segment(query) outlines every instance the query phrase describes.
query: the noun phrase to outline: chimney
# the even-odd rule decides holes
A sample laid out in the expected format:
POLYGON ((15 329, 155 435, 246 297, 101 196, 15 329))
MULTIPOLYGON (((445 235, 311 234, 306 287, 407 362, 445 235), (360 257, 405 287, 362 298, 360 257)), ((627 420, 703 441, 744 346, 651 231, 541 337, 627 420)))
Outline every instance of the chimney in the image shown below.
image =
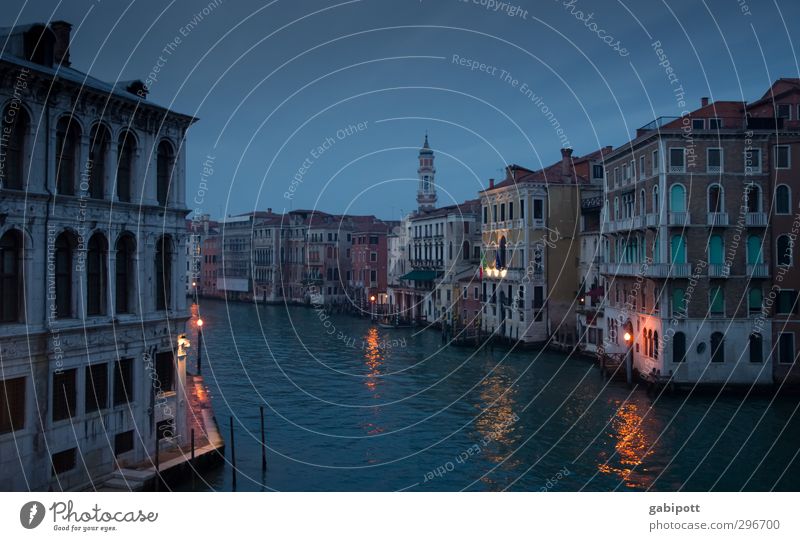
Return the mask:
POLYGON ((494 188, 495 180, 496 179, 490 178, 489 181, 489 188, 490 190, 494 188))
POLYGON ((273 210, 272 208, 268 208, 267 211, 268 214, 272 214, 272 210, 273 210))
POLYGON ((567 177, 571 177, 571 172, 572 168, 571 163, 571 157, 573 152, 573 148, 561 148, 562 158, 562 176, 567 177))
POLYGON ((704 107, 708 106, 709 102, 709 98, 707 97, 702 97, 701 100, 701 106, 704 107))
POLYGON ((69 48, 70 46, 70 36, 72 25, 65 21, 55 21, 50 24, 50 28, 55 36, 54 51, 54 61, 56 65, 60 65, 67 68, 71 65, 69 48))

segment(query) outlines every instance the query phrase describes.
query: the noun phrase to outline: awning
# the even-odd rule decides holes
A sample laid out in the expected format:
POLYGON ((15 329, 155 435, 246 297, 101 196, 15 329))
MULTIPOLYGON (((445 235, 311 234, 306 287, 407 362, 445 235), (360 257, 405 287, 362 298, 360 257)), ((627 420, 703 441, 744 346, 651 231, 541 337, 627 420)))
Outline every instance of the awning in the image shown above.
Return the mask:
POLYGON ((437 271, 423 270, 415 270, 400 277, 400 280, 427 281, 432 281, 436 279, 439 274, 437 271))

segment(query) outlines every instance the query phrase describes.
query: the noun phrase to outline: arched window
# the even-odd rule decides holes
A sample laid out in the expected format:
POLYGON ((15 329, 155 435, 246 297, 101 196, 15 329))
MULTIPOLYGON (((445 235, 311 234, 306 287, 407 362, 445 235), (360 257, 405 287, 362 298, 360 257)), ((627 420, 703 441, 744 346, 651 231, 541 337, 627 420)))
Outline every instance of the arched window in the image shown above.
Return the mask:
POLYGON ((107 129, 101 125, 95 125, 91 131, 89 145, 90 160, 89 181, 89 194, 91 198, 98 199, 103 199, 105 196, 105 184, 106 166, 109 141, 109 137, 107 129))
POLYGON ((501 269, 506 268, 506 259, 507 255, 506 244, 507 244, 505 236, 500 238, 499 249, 499 261, 501 269))
POLYGON ((685 240, 682 235, 672 235, 670 247, 671 249, 671 264, 682 264, 686 263, 686 251, 685 240))
POLYGON ((659 358, 659 336, 658 331, 654 331, 653 336, 653 354, 652 356, 655 360, 659 358))
POLYGON ((157 151, 157 198, 159 205, 166 206, 169 200, 169 192, 171 185, 171 177, 174 163, 174 158, 172 146, 166 141, 162 141, 159 145, 157 151))
POLYGON ((168 310, 171 306, 172 290, 171 280, 172 270, 172 261, 173 249, 171 239, 165 236, 159 239, 156 246, 155 264, 156 310, 168 310))
POLYGON ((653 242, 653 248, 652 259, 654 263, 661 263, 660 242, 660 238, 659 234, 655 234, 653 242))
POLYGON ((22 239, 20 231, 12 230, 5 233, 0 240, 0 322, 7 323, 19 322, 23 311, 21 307, 24 289, 22 266, 22 239))
POLYGON ((70 234, 65 232, 60 234, 55 243, 55 300, 56 316, 59 318, 67 318, 72 317, 72 251, 75 244, 70 234))
POLYGON ((712 315, 724 315, 724 291, 722 286, 714 286, 709 289, 709 310, 712 315))
POLYGON ((763 339, 761 334, 757 333, 752 333, 749 338, 749 358, 750 362, 759 363, 763 362, 763 339))
POLYGON ((724 245, 722 237, 716 234, 714 234, 709 237, 709 264, 715 265, 719 265, 723 264, 724 254, 724 245))
POLYGON ((107 289, 106 285, 107 269, 106 263, 107 259, 107 243, 105 238, 101 233, 96 233, 91 238, 88 245, 86 264, 87 283, 86 287, 87 291, 87 315, 91 316, 98 315, 102 315, 106 313, 106 293, 107 289))
POLYGON ((756 184, 749 184, 746 188, 746 205, 748 213, 752 213, 761 212, 761 192, 760 187, 756 184))
POLYGON ((724 335, 719 332, 715 332, 711 334, 711 362, 718 363, 724 363, 725 358, 724 351, 724 335))
POLYGON ((791 266, 793 261, 793 243, 788 235, 780 235, 777 240, 777 263, 781 266, 791 266))
POLYGON ((760 287, 754 287, 749 290, 748 295, 748 311, 752 313, 762 312, 763 293, 760 287))
POLYGON ((686 338, 684 332, 676 332, 673 337, 672 342, 672 362, 676 363, 680 363, 686 361, 686 338))
POLYGON ((747 241, 747 264, 754 265, 763 263, 762 244, 762 239, 756 235, 749 235, 747 241))
POLYGON ((652 192, 652 199, 653 213, 658 214, 660 210, 659 188, 658 185, 654 185, 652 192))
POLYGON ((674 288, 672 296, 672 315, 675 316, 686 315, 685 289, 680 288, 674 288))
POLYGON ((57 193, 64 195, 74 195, 77 175, 78 155, 80 132, 78 125, 71 117, 62 117, 58 122, 56 132, 56 144, 57 162, 56 179, 57 193))
POLYGON ((686 212, 686 197, 685 188, 679 184, 675 184, 670 189, 670 212, 677 213, 681 213, 686 212))
POLYGON ((783 184, 776 187, 775 198, 776 214, 789 214, 791 206, 791 193, 789 187, 783 184))
POLYGON ((708 209, 708 213, 720 213, 724 212, 724 193, 722 187, 718 184, 713 184, 709 186, 707 199, 708 209))
POLYGON ((135 286, 134 271, 135 244, 132 236, 127 234, 120 237, 116 244, 115 273, 115 313, 120 314, 128 313, 132 312, 134 295, 133 292, 135 286))
POLYGON ((12 108, 10 104, 3 112, 2 121, 2 137, 0 137, 0 155, 5 155, 5 159, 0 170, 0 187, 20 190, 24 188, 25 155, 26 147, 25 143, 29 124, 29 119, 26 111, 21 108, 12 108))
POLYGON ((125 131, 120 136, 118 144, 118 159, 116 181, 116 190, 119 201, 126 202, 130 202, 131 198, 131 194, 133 170, 133 162, 135 154, 136 145, 134 137, 129 131, 125 131))
POLYGON ((615 220, 619 220, 620 216, 619 202, 619 198, 615 196, 614 201, 614 218, 615 220))
POLYGON ((646 198, 645 191, 643 188, 640 192, 639 209, 639 214, 643 216, 646 214, 646 198))

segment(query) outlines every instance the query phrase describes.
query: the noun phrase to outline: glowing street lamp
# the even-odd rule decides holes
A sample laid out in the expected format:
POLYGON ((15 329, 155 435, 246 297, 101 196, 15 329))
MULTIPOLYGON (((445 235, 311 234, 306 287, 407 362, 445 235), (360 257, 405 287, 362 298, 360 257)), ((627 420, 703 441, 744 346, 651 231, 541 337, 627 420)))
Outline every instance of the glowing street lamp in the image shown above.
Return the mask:
POLYGON ((630 344, 631 340, 632 340, 632 336, 629 332, 625 332, 623 336, 623 338, 626 343, 626 344, 630 344))
POLYGON ((197 370, 197 374, 201 376, 201 364, 202 354, 203 340, 203 336, 202 332, 204 323, 202 318, 198 318, 196 323, 198 330, 197 370))

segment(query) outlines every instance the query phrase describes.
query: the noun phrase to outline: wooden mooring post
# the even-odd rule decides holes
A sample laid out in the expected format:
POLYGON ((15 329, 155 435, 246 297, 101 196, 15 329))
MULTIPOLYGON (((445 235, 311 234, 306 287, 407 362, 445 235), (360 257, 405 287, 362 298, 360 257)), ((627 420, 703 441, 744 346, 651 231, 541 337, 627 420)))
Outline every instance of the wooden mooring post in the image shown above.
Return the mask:
POLYGON ((262 458, 262 472, 266 471, 267 466, 266 455, 265 434, 264 411, 264 407, 260 405, 260 418, 261 436, 262 458))
POLYGON ((231 452, 232 474, 232 488, 235 492, 237 485, 237 470, 236 465, 235 442, 234 437, 233 418, 231 415, 229 419, 230 429, 230 444, 231 452))
POLYGON ((191 473, 192 489, 195 490, 195 473, 196 469, 195 460, 195 431, 193 427, 191 430, 191 461, 190 463, 191 473))

